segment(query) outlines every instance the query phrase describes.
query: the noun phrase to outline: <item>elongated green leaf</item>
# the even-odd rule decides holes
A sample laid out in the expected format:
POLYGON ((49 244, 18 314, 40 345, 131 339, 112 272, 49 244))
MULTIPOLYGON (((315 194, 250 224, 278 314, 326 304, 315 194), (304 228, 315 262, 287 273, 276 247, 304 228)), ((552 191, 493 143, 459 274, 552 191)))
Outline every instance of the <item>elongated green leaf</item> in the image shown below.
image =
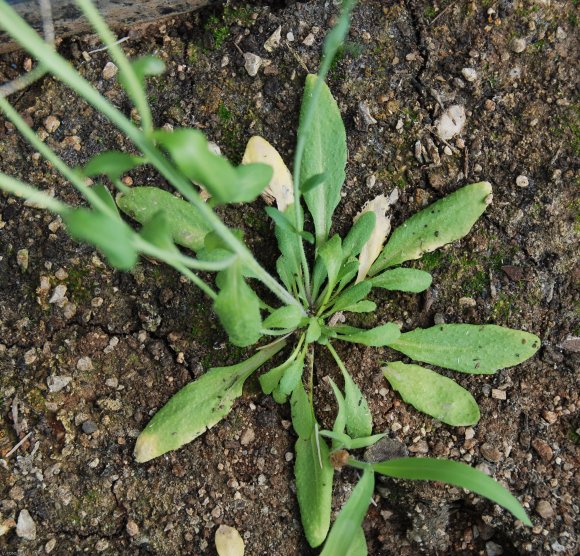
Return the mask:
POLYGON ((98 183, 93 186, 92 189, 99 198, 104 201, 113 213, 120 218, 120 214, 117 206, 113 197, 107 188, 102 184, 98 183))
POLYGON ((301 380, 304 366, 304 355, 299 355, 285 370, 279 384, 279 389, 281 393, 287 395, 291 394, 301 380))
POLYGON ((152 217, 149 221, 145 223, 140 232, 141 237, 150 243, 162 249, 167 252, 173 252, 177 251, 171 235, 171 229, 166 214, 161 211, 152 216, 152 217))
POLYGON ((307 129, 305 118, 315 85, 318 79, 316 75, 307 75, 305 84, 298 133, 304 136, 305 148, 300 171, 300 184, 305 185, 314 175, 325 174, 326 178, 324 184, 304 193, 305 200, 314 222, 317 247, 321 246, 327 239, 331 225, 333 213, 340 200, 340 191, 345 178, 344 170, 347 158, 346 135, 339 109, 328 87, 324 83, 312 114, 312 119, 307 129))
POLYGON ((62 216, 68 231, 73 239, 91 244, 101 251, 113 267, 122 270, 130 270, 136 263, 139 255, 133 245, 132 239, 134 232, 123 220, 89 209, 80 208, 66 211, 62 216))
POLYGON ((280 381, 287 367, 292 363, 292 359, 290 358, 281 364, 271 369, 267 372, 259 376, 259 380, 262 390, 266 394, 270 394, 277 388, 280 381))
POLYGON ((473 225, 485 210, 492 191, 491 186, 487 181, 468 185, 434 203, 410 218, 393 232, 383 250, 369 272, 370 276, 374 276, 383 269, 400 264, 404 261, 418 259, 424 254, 463 237, 469 232, 473 225))
POLYGON ((117 204, 122 211, 143 225, 151 220, 154 215, 161 211, 165 213, 172 237, 175 242, 194 251, 198 251, 204 247, 204 238, 209 233, 210 229, 196 208, 189 203, 176 197, 170 193, 154 187, 136 187, 125 193, 117 195, 117 204))
POLYGON ((351 327, 335 327, 336 333, 336 338, 342 341, 362 344, 368 346, 379 347, 386 346, 390 346, 401 336, 399 328, 395 323, 387 323, 386 324, 367 330, 358 329, 351 327))
POLYGON ((334 471, 329 461, 329 450, 325 441, 316 434, 311 434, 309 439, 299 438, 295 445, 296 460, 295 465, 296 490, 304 532, 307 540, 312 547, 316 547, 324 542, 330 526, 331 503, 332 499, 332 484, 334 471))
POLYGON ((174 395, 169 401, 153 418, 138 437, 134 452, 136 461, 143 463, 169 451, 177 449, 195 439, 218 422, 229 413, 236 398, 241 397, 244 380, 285 346, 283 341, 259 351, 247 360, 236 365, 211 369, 195 381, 190 383, 174 395))
POLYGON ((302 439, 309 439, 313 433, 315 421, 310 401, 304 387, 303 383, 300 381, 292 393, 290 405, 291 405, 291 414, 293 427, 297 435, 302 439))
POLYGON ((342 264, 343 256, 342 254, 341 239, 338 235, 335 235, 318 249, 318 255, 325 266, 328 279, 328 288, 332 291, 337 282, 337 278, 342 264))
POLYGON ((83 176, 92 177, 102 175, 106 175, 113 181, 118 180, 123 174, 144 163, 144 158, 126 153, 117 151, 108 151, 100 153, 92 158, 82 169, 83 176))
POLYGON ((302 312, 299 307, 291 305, 293 306, 284 306, 277 309, 273 312, 265 319, 263 324, 265 328, 280 328, 284 329, 295 328, 301 323, 303 316, 302 312))
POLYGON ((532 524, 525 511, 516 498, 497 482, 482 472, 462 463, 446 460, 427 458, 401 458, 372 464, 373 469, 377 472, 390 477, 405 479, 438 481, 469 490, 490 500, 510 511, 515 517, 530 527, 532 524))
POLYGON ((321 332, 321 327, 319 321, 316 317, 311 317, 307 330, 306 337, 306 342, 311 343, 316 342, 320 338, 321 332))
POLYGON ((346 369, 341 367, 344 380, 346 421, 346 428, 348 433, 352 438, 367 437, 372 433, 372 416, 366 400, 362 393, 346 369))
POLYGON ((385 376, 393 388, 400 393, 404 401, 413 405, 416 409, 429 415, 447 424, 457 426, 468 426, 477 423, 480 417, 479 408, 476 401, 470 393, 452 380, 428 369, 415 365, 410 365, 399 362, 392 362, 382 369, 385 376))
MULTIPOLYGON (((333 380, 329 378, 330 383, 337 402, 337 413, 335 418, 332 432, 337 435, 346 436, 346 439, 343 438, 338 441, 344 443, 344 440, 349 440, 351 438, 344 434, 346 423, 346 406, 344 398, 340 390, 333 380)), ((333 438, 332 448, 337 450, 337 442, 333 438)))
POLYGON ((363 313, 367 313, 376 311, 377 306, 374 302, 367 300, 363 300, 344 308, 342 312, 363 313))
POLYGON ((348 434, 324 430, 319 432, 319 434, 333 440, 333 444, 332 446, 333 450, 343 448, 347 450, 352 450, 365 448, 374 444, 386 436, 386 433, 384 433, 353 439, 348 434))
POLYGON ((156 131, 155 136, 159 143, 168 151, 178 168, 190 179, 205 186, 217 203, 235 203, 253 201, 268 184, 272 176, 272 167, 262 164, 248 164, 235 168, 224 158, 212 152, 209 148, 207 140, 200 131, 193 129, 178 129, 171 132, 161 131, 156 131))
POLYGON ((235 345, 242 347, 254 344, 261 336, 262 322, 260 312, 260 302, 253 290, 247 285, 241 273, 240 265, 233 265, 222 272, 224 282, 214 303, 214 310, 218 316, 222 325, 226 331, 231 342, 235 345))
POLYGON ((372 285, 370 281, 364 281, 350 287, 340 294, 335 301, 332 307, 332 312, 344 311, 346 308, 355 304, 365 298, 369 293, 371 291, 372 285))
POLYGON ((388 270, 371 279, 372 286, 389 290, 417 293, 424 291, 431 285, 432 277, 429 273, 421 270, 409 268, 397 268, 392 270, 388 270))
MULTIPOLYGON (((294 233, 290 233, 278 224, 275 225, 275 234, 277 239, 279 250, 284 258, 281 263, 283 267, 283 272, 290 275, 293 283, 300 278, 301 274, 300 241, 300 236, 294 233)), ((290 205, 283 214, 294 230, 295 228, 295 214, 293 209, 293 205, 290 205)), ((284 280, 289 278, 288 276, 280 277, 284 280)))
POLYGON ((356 539, 360 534, 361 526, 371 501, 374 488, 374 472, 369 468, 364 470, 363 475, 347 501, 339 513, 328 536, 320 556, 354 556, 355 552, 352 551, 351 546, 354 543, 360 543, 360 539, 356 539))
POLYGON ((376 223, 376 215, 374 211, 369 211, 361 214, 361 215, 353 225, 343 241, 343 249, 345 260, 349 257, 356 257, 360 252, 362 248, 370 238, 376 223))
POLYGON ((294 291, 295 278, 295 274, 294 272, 295 270, 297 275, 297 270, 288 258, 283 255, 277 258, 276 264, 276 268, 278 275, 282 281, 285 287, 290 291, 294 291))
POLYGON ((349 547, 348 556, 368 556, 368 549, 366 540, 363 528, 361 525, 358 529, 353 538, 349 547))
POLYGON ((302 193, 306 193, 311 191, 316 188, 323 185, 327 178, 326 173, 321 174, 313 175, 303 184, 302 183, 301 189, 302 193))
POLYGON ((418 329, 402 334, 399 339, 389 345, 415 360, 462 372, 474 374, 492 374, 500 369, 516 365, 533 356, 540 347, 540 338, 527 332, 492 325, 446 324, 424 329, 418 329))

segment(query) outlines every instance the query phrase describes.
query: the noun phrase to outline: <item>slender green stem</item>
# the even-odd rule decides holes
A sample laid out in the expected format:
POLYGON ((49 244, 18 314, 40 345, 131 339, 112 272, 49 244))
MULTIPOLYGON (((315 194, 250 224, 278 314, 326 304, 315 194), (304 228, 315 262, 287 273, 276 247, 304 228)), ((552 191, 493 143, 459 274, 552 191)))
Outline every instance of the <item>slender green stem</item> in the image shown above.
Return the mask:
POLYGON ((57 214, 64 214, 68 208, 66 204, 62 203, 56 199, 37 189, 14 178, 3 173, 0 173, 0 188, 19 197, 32 201, 40 207, 47 209, 57 214))
POLYGON ((345 366, 338 354, 330 342, 329 341, 326 345, 326 346, 331 354, 335 360, 341 371, 348 374, 348 371, 345 366))
POLYGON ((7 99, 0 96, 0 109, 15 126, 22 136, 47 160, 52 164, 55 169, 59 172, 83 195, 92 206, 102 212, 112 214, 110 207, 89 187, 85 184, 82 178, 72 169, 51 149, 46 145, 26 123, 19 113, 15 110, 7 99))
POLYGON ((76 0, 79 6, 111 54, 111 56, 119 68, 124 77, 126 84, 126 90, 135 105, 140 116, 144 132, 149 137, 153 130, 152 116, 145 92, 144 87, 137 76, 131 64, 121 48, 117 43, 117 39, 111 31, 101 16, 91 0, 76 0))
POLYGON ((150 162, 189 202, 193 204, 208 223, 231 249, 238 254, 245 265, 255 273, 256 277, 286 304, 298 306, 306 314, 301 304, 260 265, 247 248, 227 227, 203 200, 184 176, 180 174, 158 150, 153 143, 116 108, 109 102, 89 83, 83 78, 57 53, 46 47, 45 43, 33 29, 5 2, 0 2, 0 26, 34 56, 42 61, 49 71, 65 83, 105 116, 125 134, 137 146, 150 162))
POLYGON ((172 266, 181 273, 206 294, 210 298, 215 301, 217 298, 217 293, 207 284, 192 271, 186 267, 178 263, 166 263, 172 266))
POLYGON ((313 415, 314 415, 313 388, 314 378, 314 351, 315 347, 313 343, 310 346, 310 351, 308 359, 308 363, 309 375, 308 379, 309 389, 309 394, 308 392, 310 404, 313 415))
POLYGON ((364 462, 361 462, 351 457, 347 460, 347 465, 360 470, 372 469, 372 465, 368 463, 364 462))

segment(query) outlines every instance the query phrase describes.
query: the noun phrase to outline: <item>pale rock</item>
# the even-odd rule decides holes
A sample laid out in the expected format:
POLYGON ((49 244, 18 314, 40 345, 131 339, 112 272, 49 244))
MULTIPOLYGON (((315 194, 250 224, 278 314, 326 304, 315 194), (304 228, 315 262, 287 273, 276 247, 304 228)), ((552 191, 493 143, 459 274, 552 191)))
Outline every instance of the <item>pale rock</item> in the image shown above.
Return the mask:
POLYGON ((511 50, 516 53, 521 53, 526 49, 527 43, 526 45, 526 40, 522 38, 514 38, 511 43, 511 50))
POLYGON ((79 371, 89 371, 93 369, 93 366, 91 358, 87 356, 84 356, 79 359, 76 366, 79 371))
POLYGON ((16 528, 16 532, 17 536, 26 540, 31 540, 31 541, 36 539, 36 525, 30 514, 27 509, 22 509, 19 515, 16 528))
POLYGON ((283 27, 279 26, 266 41, 264 44, 264 48, 267 52, 271 52, 275 49, 279 47, 281 39, 281 31, 283 27))
POLYGON ((55 116, 51 115, 44 120, 44 125, 47 132, 52 134, 56 131, 61 124, 60 120, 58 120, 55 116))
POLYGON ((465 67, 467 68, 463 68, 461 72, 463 77, 469 82, 475 82, 477 79, 477 73, 475 69, 473 68, 465 67))
POLYGON ((257 75, 258 71, 261 66, 263 61, 261 57, 255 54, 251 53, 244 53, 245 62, 244 66, 247 72, 251 77, 255 77, 257 75))
POLYGON ((452 105, 439 118, 436 123, 436 133, 439 138, 445 141, 449 140, 461 133, 466 122, 466 117, 465 108, 460 105, 452 105))
POLYGON ((108 80, 112 79, 118 73, 118 69, 116 65, 112 62, 108 62, 103 69, 102 74, 103 79, 108 80))
POLYGON ((63 389, 72 381, 72 376, 52 375, 47 378, 47 385, 50 392, 55 393, 59 392, 63 389))
POLYGON ((219 556, 244 556, 245 548, 243 540, 240 534, 235 528, 225 525, 220 525, 217 530, 215 536, 215 543, 217 552, 219 556))

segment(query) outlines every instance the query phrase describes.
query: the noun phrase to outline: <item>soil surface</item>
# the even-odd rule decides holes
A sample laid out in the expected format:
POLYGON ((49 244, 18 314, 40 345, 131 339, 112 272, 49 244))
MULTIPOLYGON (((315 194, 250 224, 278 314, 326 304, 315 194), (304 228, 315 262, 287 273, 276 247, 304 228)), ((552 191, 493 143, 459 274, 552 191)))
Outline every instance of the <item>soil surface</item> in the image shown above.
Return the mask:
MULTIPOLYGON (((535 525, 528 529, 499 507, 468 493, 441 485, 386 481, 379 484, 364 526, 371 555, 453 554, 577 554, 579 506, 578 289, 580 274, 577 258, 579 137, 577 7, 566 1, 387 2, 368 0, 357 5, 349 38, 328 80, 347 127, 349 157, 344 197, 336 212, 335 230, 343 234, 366 200, 398 187, 401 195, 393 216, 395 226, 422 207, 465 184, 486 179, 494 185, 494 201, 467 238, 412 265, 433 272, 433 286, 422 295, 377 293, 378 314, 357 322, 366 326, 397 319, 406 330, 439 322, 495 323, 531 331, 542 338, 543 348, 527 363, 489 376, 449 375, 471 391, 481 406, 482 420, 470 429, 444 426, 403 404, 381 376, 380 362, 398 356, 386 349, 340 346, 341 355, 369 400, 376 432, 388 431, 396 450, 466 462, 496 477, 526 506, 535 525), (433 130, 438 116, 452 104, 466 107, 466 124, 461 134, 444 143, 433 130)), ((247 555, 312 555, 301 531, 293 481, 293 435, 288 408, 261 394, 254 377, 229 417, 189 446, 147 464, 137 465, 132 456, 135 439, 150 417, 179 388, 212 366, 235 363, 249 352, 229 347, 208 300, 175 272, 145 259, 129 274, 112 271, 97 252, 68 238, 59 219, 10 197, 0 195, 0 457, 0 554, 215 554, 213 536, 219 523, 235 526, 245 538, 247 555)), ((150 81, 149 94, 157 125, 200 127, 237 164, 250 135, 263 134, 290 162, 304 77, 318 68, 322 39, 337 14, 335 3, 316 0, 308 3, 230 4, 127 31, 124 47, 130 56, 154 52, 167 62, 168 73, 150 81), (255 53, 267 61, 253 78, 247 73, 241 52, 255 53), (270 53, 262 45, 282 25, 282 44, 270 53)), ((58 81, 47 77, 10 100, 69 165, 77 166, 104 149, 132 149, 120 133, 58 81)), ((11 125, 0 118, 0 169, 49 191, 71 203, 81 203, 72 188, 20 138, 11 125)), ((57 47, 94 86, 128 114, 132 108, 115 80, 103 78, 108 52, 87 53, 101 45, 89 35, 63 40, 57 47)), ((242 228, 252 250, 272 270, 277 248, 261 200, 220 210, 228 224, 242 228)), ((341 375, 321 348, 315 369, 319 420, 330 426, 336 408, 325 377, 341 375)), ((25 52, 4 55, 0 65, 0 82, 14 78, 29 65, 25 52)), ((335 475, 334 508, 338 510, 356 482, 356 473, 345 469, 335 475)), ((166 185, 149 167, 128 174, 126 183, 166 185)))

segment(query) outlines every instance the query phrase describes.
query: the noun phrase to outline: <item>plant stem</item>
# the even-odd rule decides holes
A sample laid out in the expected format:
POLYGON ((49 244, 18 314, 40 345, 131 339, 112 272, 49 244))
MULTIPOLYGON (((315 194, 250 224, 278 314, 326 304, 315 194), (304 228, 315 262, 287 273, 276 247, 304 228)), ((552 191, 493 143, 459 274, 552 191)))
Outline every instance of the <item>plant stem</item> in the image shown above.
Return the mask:
POLYGON ((326 346, 337 364, 342 372, 348 374, 348 371, 345 366, 338 354, 335 350, 334 348, 329 341, 326 345, 326 346))
POLYGON ((62 214, 67 211, 67 206, 56 199, 37 189, 14 178, 3 173, 0 173, 0 188, 13 194, 33 202, 40 206, 49 210, 57 214, 62 214))
POLYGON ((126 91, 131 98, 140 116, 144 131, 147 136, 150 136, 153 130, 152 116, 143 85, 140 81, 124 52, 117 42, 117 38, 113 34, 93 4, 91 0, 76 0, 79 6, 104 43, 107 47, 124 78, 126 83, 126 91))
POLYGON ((245 265, 255 273, 256 277, 287 305, 297 305, 306 314, 301 304, 260 265, 247 248, 203 201, 185 177, 178 172, 158 150, 153 143, 116 108, 109 102, 87 81, 78 74, 60 55, 48 48, 46 44, 34 30, 5 2, 0 2, 0 26, 29 52, 43 63, 48 70, 80 95, 90 104, 103 114, 127 136, 142 152, 157 170, 190 202, 195 206, 208 223, 231 249, 237 254, 245 265))

